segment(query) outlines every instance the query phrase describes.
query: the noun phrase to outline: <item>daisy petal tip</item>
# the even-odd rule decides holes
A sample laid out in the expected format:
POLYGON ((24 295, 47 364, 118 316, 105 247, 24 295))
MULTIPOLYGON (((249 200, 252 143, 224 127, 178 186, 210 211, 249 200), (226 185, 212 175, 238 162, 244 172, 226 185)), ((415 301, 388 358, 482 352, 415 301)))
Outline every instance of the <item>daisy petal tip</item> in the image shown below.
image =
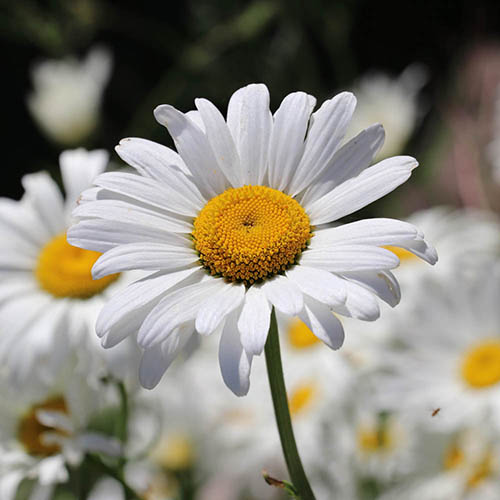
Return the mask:
POLYGON ((158 123, 162 125, 166 126, 168 121, 171 117, 172 112, 175 108, 174 109, 171 105, 163 104, 156 107, 153 112, 154 116, 158 123))
POLYGON ((156 377, 149 373, 145 372, 145 370, 140 370, 139 373, 139 380, 140 384, 144 389, 151 390, 155 388, 157 386, 161 379, 161 377, 156 377))

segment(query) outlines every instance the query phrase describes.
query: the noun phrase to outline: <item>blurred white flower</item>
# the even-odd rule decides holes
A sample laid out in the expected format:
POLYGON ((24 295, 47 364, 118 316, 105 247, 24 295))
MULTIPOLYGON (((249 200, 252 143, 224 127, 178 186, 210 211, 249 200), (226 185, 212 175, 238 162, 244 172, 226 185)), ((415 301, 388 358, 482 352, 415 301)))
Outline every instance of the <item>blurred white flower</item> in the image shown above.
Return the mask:
POLYGON ((31 369, 36 365, 40 376, 50 377, 69 349, 75 348, 82 360, 85 356, 95 363, 97 376, 103 375, 103 365, 108 360, 107 369, 117 376, 124 375, 122 363, 125 359, 130 369, 137 346, 133 341, 124 350, 115 352, 120 363, 112 363, 99 346, 94 331, 95 319, 107 296, 124 278, 118 274, 94 282, 90 270, 100 254, 73 247, 66 242, 66 230, 71 220, 71 213, 82 190, 90 186, 95 176, 107 168, 108 154, 101 150, 89 152, 80 149, 63 152, 60 157, 61 174, 66 195, 64 199, 57 185, 46 171, 24 176, 22 182, 26 192, 20 202, 4 198, 0 199, 0 263, 2 280, 0 284, 0 320, 4 326, 0 340, 0 354, 1 366, 13 384, 19 385, 28 377, 31 369))
POLYGON ((421 448, 418 458, 421 463, 417 464, 412 474, 398 485, 380 496, 377 500, 398 500, 402 498, 410 500, 497 500, 500 486, 500 472, 498 466, 500 462, 500 449, 497 435, 482 424, 475 427, 461 429, 455 434, 421 436, 422 441, 427 443, 421 448))
POLYGON ((99 118, 102 97, 104 89, 110 77, 112 65, 112 58, 109 52, 101 48, 95 48, 89 52, 86 58, 81 63, 72 58, 61 60, 49 60, 38 63, 33 69, 32 76, 34 89, 27 99, 28 107, 37 123, 49 138, 65 146, 78 144, 89 136, 97 126, 99 118))
POLYGON ((387 353, 387 372, 377 385, 382 403, 385 407, 407 412, 424 425, 431 428, 455 429, 460 426, 479 425, 487 419, 500 429, 500 309, 497 304, 500 293, 500 266, 493 262, 475 270, 475 277, 465 276, 458 269, 449 279, 438 282, 429 279, 422 284, 420 297, 399 321, 395 331, 400 346, 387 353))
POLYGON ((412 133, 421 115, 421 109, 419 109, 418 93, 427 80, 426 72, 422 66, 415 64, 405 69, 398 78, 394 78, 382 73, 376 73, 365 76, 355 85, 354 92, 358 100, 358 104, 346 136, 350 140, 359 130, 364 129, 375 123, 382 123, 386 132, 386 140, 376 157, 380 159, 401 153, 412 133))
POLYGON ((86 500, 125 500, 125 496, 124 494, 122 485, 116 480, 111 478, 103 478, 98 481, 94 486, 88 496, 86 500))
POLYGON ((332 312, 372 321, 380 315, 377 297, 393 302, 393 277, 390 270, 398 266, 398 257, 381 247, 389 244, 417 250, 420 257, 433 265, 438 257, 421 232, 412 225, 391 219, 369 219, 331 228, 324 225, 356 211, 388 193, 407 180, 418 163, 408 156, 393 157, 370 167, 376 148, 384 141, 384 130, 379 124, 362 131, 355 139, 340 147, 357 100, 347 91, 327 101, 314 113, 315 98, 299 91, 286 97, 273 117, 269 109, 269 92, 264 84, 251 84, 235 92, 229 102, 227 122, 213 104, 203 98, 195 101, 199 114, 183 114, 168 104, 156 107, 155 116, 170 132, 180 154, 144 139, 123 139, 116 150, 139 173, 104 173, 94 181, 98 187, 83 193, 81 205, 72 213, 80 220, 68 231, 68 241, 80 247, 103 252, 92 271, 96 279, 125 270, 138 269, 154 272, 111 299, 98 317, 96 328, 104 347, 112 347, 128 336, 135 336, 144 350, 139 377, 143 386, 153 389, 185 343, 196 333, 201 335, 220 334, 219 363, 225 384, 239 397, 248 393, 252 358, 262 353, 267 338, 272 307, 289 316, 299 316, 326 345, 337 350, 345 340, 342 325, 332 312))
POLYGON ((439 206, 419 211, 408 217, 407 221, 420 228, 433 243, 440 257, 438 261, 429 274, 427 267, 422 265, 419 259, 415 258, 415 249, 410 252, 402 248, 387 247, 399 257, 400 265, 394 272, 401 286, 402 292, 401 306, 393 313, 399 316, 406 314, 406 306, 411 307, 413 302, 422 294, 422 281, 431 276, 438 276, 442 279, 446 280, 453 276, 458 268, 473 275, 476 268, 481 266, 483 262, 500 257, 500 221, 495 213, 470 208, 466 209, 455 209, 443 206, 439 206))
POLYGON ((58 483, 67 481, 69 477, 67 465, 75 467, 80 464, 86 452, 102 453, 114 457, 121 453, 120 443, 115 439, 86 429, 91 416, 110 402, 108 394, 104 387, 97 387, 89 385, 85 377, 74 370, 75 359, 69 356, 52 384, 43 383, 40 379, 33 378, 21 391, 15 390, 2 378, 0 388, 1 403, 0 407, 0 491, 2 500, 12 500, 15 496, 18 486, 23 479, 35 480, 34 493, 47 494, 47 498, 51 498, 50 491, 58 483))

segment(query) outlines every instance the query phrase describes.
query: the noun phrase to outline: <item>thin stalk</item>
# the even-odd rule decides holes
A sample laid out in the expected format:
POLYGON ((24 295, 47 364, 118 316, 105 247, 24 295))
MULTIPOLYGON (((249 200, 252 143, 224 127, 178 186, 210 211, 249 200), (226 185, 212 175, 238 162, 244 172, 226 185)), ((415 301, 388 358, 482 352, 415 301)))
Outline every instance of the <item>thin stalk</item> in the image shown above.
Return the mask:
POLYGON ((315 500, 315 497, 310 486, 298 453, 292 426, 283 374, 277 324, 274 308, 271 314, 271 322, 265 348, 266 363, 274 409, 283 452, 292 484, 298 492, 301 500, 315 500))
POLYGON ((122 452, 118 462, 118 475, 123 479, 122 483, 126 500, 137 498, 132 496, 124 480, 124 471, 126 460, 124 453, 128 437, 128 422, 129 410, 128 397, 125 385, 122 381, 116 383, 120 398, 120 417, 117 430, 118 438, 122 445, 122 452))
POLYGON ((124 478, 122 474, 114 468, 105 463, 100 457, 94 454, 88 454, 87 457, 88 460, 96 465, 100 470, 116 480, 120 483, 122 487, 127 498, 133 500, 139 500, 140 496, 128 485, 124 478))

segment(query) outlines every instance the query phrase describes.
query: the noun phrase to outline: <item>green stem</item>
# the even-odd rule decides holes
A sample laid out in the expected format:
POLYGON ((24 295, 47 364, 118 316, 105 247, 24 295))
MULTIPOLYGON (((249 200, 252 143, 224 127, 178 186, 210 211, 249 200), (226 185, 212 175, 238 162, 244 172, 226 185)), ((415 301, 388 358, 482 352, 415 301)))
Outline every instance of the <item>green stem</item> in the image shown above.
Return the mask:
POLYGON ((99 456, 92 454, 88 454, 87 459, 98 467, 102 471, 111 477, 115 479, 121 484, 127 498, 133 500, 139 500, 140 496, 127 484, 121 472, 110 466, 103 461, 99 456))
POLYGON ((274 308, 271 314, 271 323, 265 347, 266 362, 275 415, 283 451, 291 481, 302 500, 315 500, 315 497, 310 486, 301 462, 294 437, 285 386, 281 358, 278 331, 274 308))
MULTIPOLYGON (((124 455, 128 436, 128 413, 129 413, 128 396, 124 382, 120 381, 116 383, 120 398, 120 418, 118 422, 117 435, 122 444, 122 453, 118 462, 118 474, 123 480, 124 476, 124 470, 126 462, 126 459, 124 455)), ((126 500, 130 500, 132 498, 136 498, 128 491, 126 483, 122 480, 122 484, 126 500)))

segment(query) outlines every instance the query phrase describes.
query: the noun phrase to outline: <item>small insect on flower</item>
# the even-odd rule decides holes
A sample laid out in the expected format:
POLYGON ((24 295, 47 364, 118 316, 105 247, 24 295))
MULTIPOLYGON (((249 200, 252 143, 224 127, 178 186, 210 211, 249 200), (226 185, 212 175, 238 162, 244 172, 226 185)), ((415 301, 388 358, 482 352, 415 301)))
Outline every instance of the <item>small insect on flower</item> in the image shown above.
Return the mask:
POLYGON ((438 415, 438 414, 441 410, 441 408, 437 408, 433 410, 431 416, 434 417, 438 415))

